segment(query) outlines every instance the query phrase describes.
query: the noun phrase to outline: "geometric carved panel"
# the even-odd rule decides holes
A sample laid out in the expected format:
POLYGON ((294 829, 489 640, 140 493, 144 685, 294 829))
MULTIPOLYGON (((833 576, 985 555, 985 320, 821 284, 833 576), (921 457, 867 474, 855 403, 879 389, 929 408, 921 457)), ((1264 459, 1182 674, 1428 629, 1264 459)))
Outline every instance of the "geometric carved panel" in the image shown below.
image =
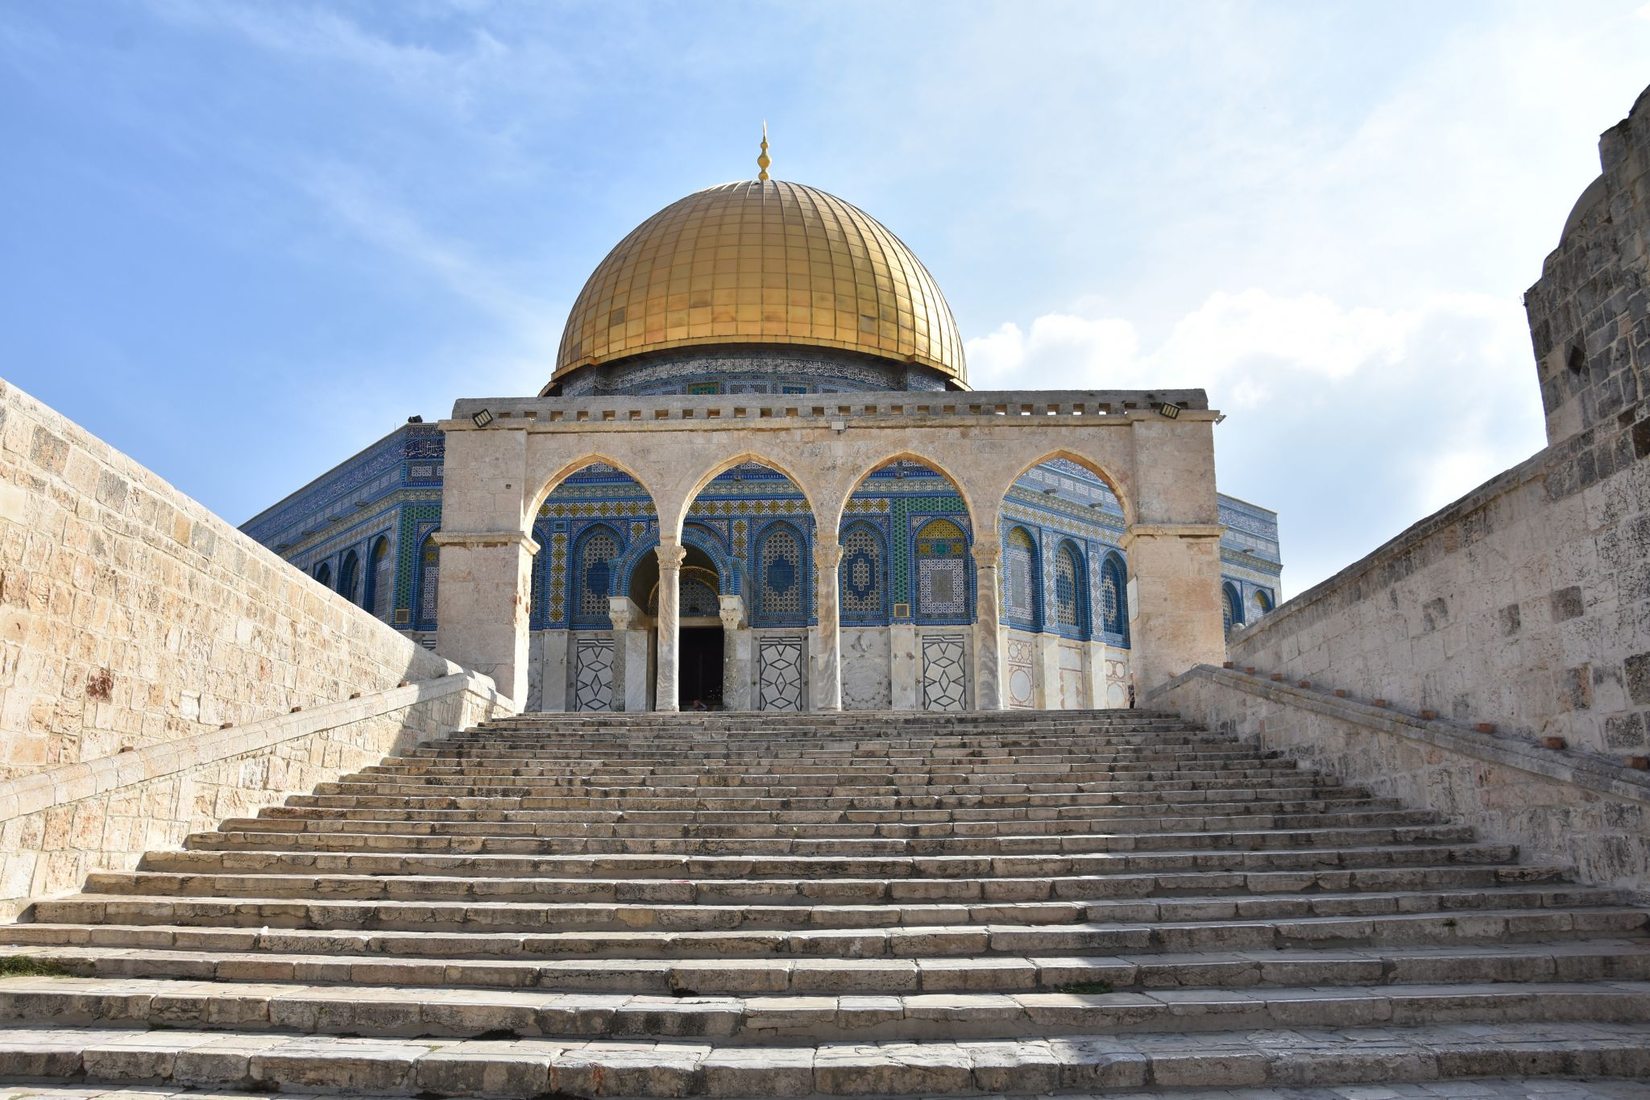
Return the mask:
POLYGON ((799 711, 803 709, 803 643, 801 637, 781 637, 765 636, 758 639, 759 685, 758 710, 799 711))
POLYGON ((574 711, 613 711, 613 691, 612 672, 614 644, 610 638, 593 637, 581 632, 575 634, 574 683, 574 711))
POLYGON ((962 711, 965 707, 967 682, 965 636, 959 633, 923 635, 922 640, 922 667, 923 709, 931 711, 962 711))
POLYGON ((1034 649, 1030 639, 1011 634, 1008 639, 1004 675, 1008 707, 1026 709, 1035 707, 1034 649))
POLYGON ((1064 642, 1059 645, 1058 658, 1059 690, 1060 696, 1059 705, 1061 709, 1080 709, 1084 707, 1083 653, 1078 643, 1064 642))

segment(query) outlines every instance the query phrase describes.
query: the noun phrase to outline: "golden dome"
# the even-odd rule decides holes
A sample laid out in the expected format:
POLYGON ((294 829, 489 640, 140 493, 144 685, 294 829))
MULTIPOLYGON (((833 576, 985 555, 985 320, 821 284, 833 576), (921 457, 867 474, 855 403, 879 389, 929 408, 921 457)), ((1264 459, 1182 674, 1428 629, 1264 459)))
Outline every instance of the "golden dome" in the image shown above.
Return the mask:
POLYGON ((878 221, 836 196, 797 183, 767 180, 723 184, 690 195, 664 208, 634 229, 598 265, 572 307, 558 355, 555 379, 586 365, 663 349, 726 343, 790 344, 836 348, 931 367, 966 386, 964 352, 955 321, 933 278, 912 252, 878 221))

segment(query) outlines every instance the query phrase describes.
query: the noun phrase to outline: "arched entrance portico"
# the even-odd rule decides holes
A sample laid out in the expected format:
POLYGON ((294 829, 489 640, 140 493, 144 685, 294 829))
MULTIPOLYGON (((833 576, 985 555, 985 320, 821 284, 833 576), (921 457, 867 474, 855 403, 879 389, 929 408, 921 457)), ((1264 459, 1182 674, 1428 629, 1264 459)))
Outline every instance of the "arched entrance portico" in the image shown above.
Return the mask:
MULTIPOLYGON (((1221 530, 1214 484, 1212 429, 1216 416, 1201 391, 923 394, 898 392, 765 398, 756 396, 676 397, 664 405, 642 396, 459 401, 447 431, 442 530, 441 651, 497 676, 502 691, 522 696, 528 563, 535 549, 527 531, 540 487, 595 459, 632 473, 656 504, 660 592, 652 706, 675 708, 683 649, 677 586, 700 493, 735 469, 758 461, 795 484, 801 500, 798 515, 748 512, 748 543, 734 554, 752 570, 731 609, 719 591, 723 623, 751 621, 750 637, 772 629, 791 637, 760 638, 775 660, 750 663, 801 681, 801 708, 830 711, 843 707, 842 608, 839 591, 848 527, 844 510, 865 476, 904 454, 941 455, 972 520, 972 655, 951 655, 965 677, 963 706, 990 710, 1004 706, 1000 577, 1004 501, 1021 473, 1052 458, 1068 459, 1101 478, 1116 496, 1123 530, 1116 546, 1126 563, 1130 677, 1146 691, 1199 662, 1217 663, 1224 658, 1219 597, 1221 530), (804 533, 802 552, 779 539, 768 566, 754 560, 755 540, 769 523, 791 523, 804 533), (783 617, 768 625, 754 620, 775 610, 783 617), (758 570, 772 591, 756 590, 758 570)), ((1032 542, 1043 555, 1044 605, 1059 613, 1060 577, 1073 584, 1105 560, 1091 547, 1046 538, 1032 542)), ((856 527, 848 577, 855 601, 871 599, 866 562, 875 560, 876 534, 856 527)), ((1069 608, 1067 631, 1092 631, 1093 599, 1069 608)), ((891 589, 910 584, 895 575, 891 589)))

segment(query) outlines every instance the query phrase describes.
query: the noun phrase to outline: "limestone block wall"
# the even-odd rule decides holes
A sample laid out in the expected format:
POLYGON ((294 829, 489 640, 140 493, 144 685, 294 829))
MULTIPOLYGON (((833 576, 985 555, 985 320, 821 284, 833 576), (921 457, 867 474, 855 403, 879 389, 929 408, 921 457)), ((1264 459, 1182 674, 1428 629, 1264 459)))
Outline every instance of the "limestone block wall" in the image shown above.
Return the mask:
POLYGON ((1413 527, 1370 555, 1230 637, 1229 656, 1236 665, 1347 690, 1361 698, 1383 698, 1412 713, 1427 709, 1464 723, 1490 722, 1528 737, 1562 735, 1577 749, 1620 757, 1642 753, 1650 743, 1650 464, 1642 460, 1579 491, 1554 473, 1568 461, 1561 448, 1549 448, 1413 527))
POLYGON ((1560 863, 1585 882, 1624 888, 1650 899, 1650 773, 1629 770, 1586 753, 1549 750, 1528 739, 1422 717, 1363 701, 1339 698, 1317 686, 1302 687, 1298 681, 1275 682, 1267 675, 1204 665, 1180 675, 1148 698, 1148 705, 1170 709, 1213 728, 1233 732, 1383 796, 1426 807, 1475 826, 1482 839, 1518 845, 1525 859, 1560 863))
POLYGON ((1650 453, 1650 239, 1650 89, 1645 89, 1626 118, 1599 138, 1601 174, 1582 194, 1566 222, 1558 247, 1544 261, 1542 276, 1525 296, 1550 444, 1564 443, 1572 463, 1566 475, 1583 488, 1650 453))
POLYGON ((154 474, 21 391, 0 380, 0 778, 115 756, 279 714, 449 674, 453 666, 299 572, 154 474))
POLYGON ((226 729, 197 734, 100 759, 36 771, 0 783, 0 918, 11 919, 23 911, 31 899, 73 891, 91 870, 131 870, 145 851, 179 845, 189 833, 210 829, 227 818, 249 816, 297 791, 306 791, 441 734, 513 711, 510 701, 496 694, 490 679, 449 666, 448 675, 226 729))

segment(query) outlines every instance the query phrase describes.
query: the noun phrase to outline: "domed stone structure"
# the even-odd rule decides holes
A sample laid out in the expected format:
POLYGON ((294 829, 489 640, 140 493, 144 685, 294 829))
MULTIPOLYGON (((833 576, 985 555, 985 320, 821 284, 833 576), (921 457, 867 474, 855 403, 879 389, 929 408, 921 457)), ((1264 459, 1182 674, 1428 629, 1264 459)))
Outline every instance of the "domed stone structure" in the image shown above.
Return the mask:
POLYGON ((1203 392, 970 392, 962 334, 932 274, 894 233, 856 206, 816 188, 767 178, 765 150, 761 178, 697 190, 642 221, 598 263, 572 306, 550 380, 535 398, 459 401, 449 422, 408 426, 249 523, 246 530, 337 591, 488 674, 529 707, 550 710, 746 710, 1079 708, 1128 705, 1132 687, 1220 655, 1220 607, 1229 630, 1276 601, 1279 568, 1274 514, 1213 493, 1212 412, 1203 392))
POLYGON ((817 189, 786 181, 758 180, 723 184, 688 195, 648 218, 622 240, 596 268, 573 305, 560 347, 554 379, 544 392, 570 392, 561 386, 580 369, 669 350, 733 344, 832 349, 879 363, 921 367, 911 388, 966 387, 964 348, 954 318, 935 281, 914 253, 876 219, 841 199, 817 189))

